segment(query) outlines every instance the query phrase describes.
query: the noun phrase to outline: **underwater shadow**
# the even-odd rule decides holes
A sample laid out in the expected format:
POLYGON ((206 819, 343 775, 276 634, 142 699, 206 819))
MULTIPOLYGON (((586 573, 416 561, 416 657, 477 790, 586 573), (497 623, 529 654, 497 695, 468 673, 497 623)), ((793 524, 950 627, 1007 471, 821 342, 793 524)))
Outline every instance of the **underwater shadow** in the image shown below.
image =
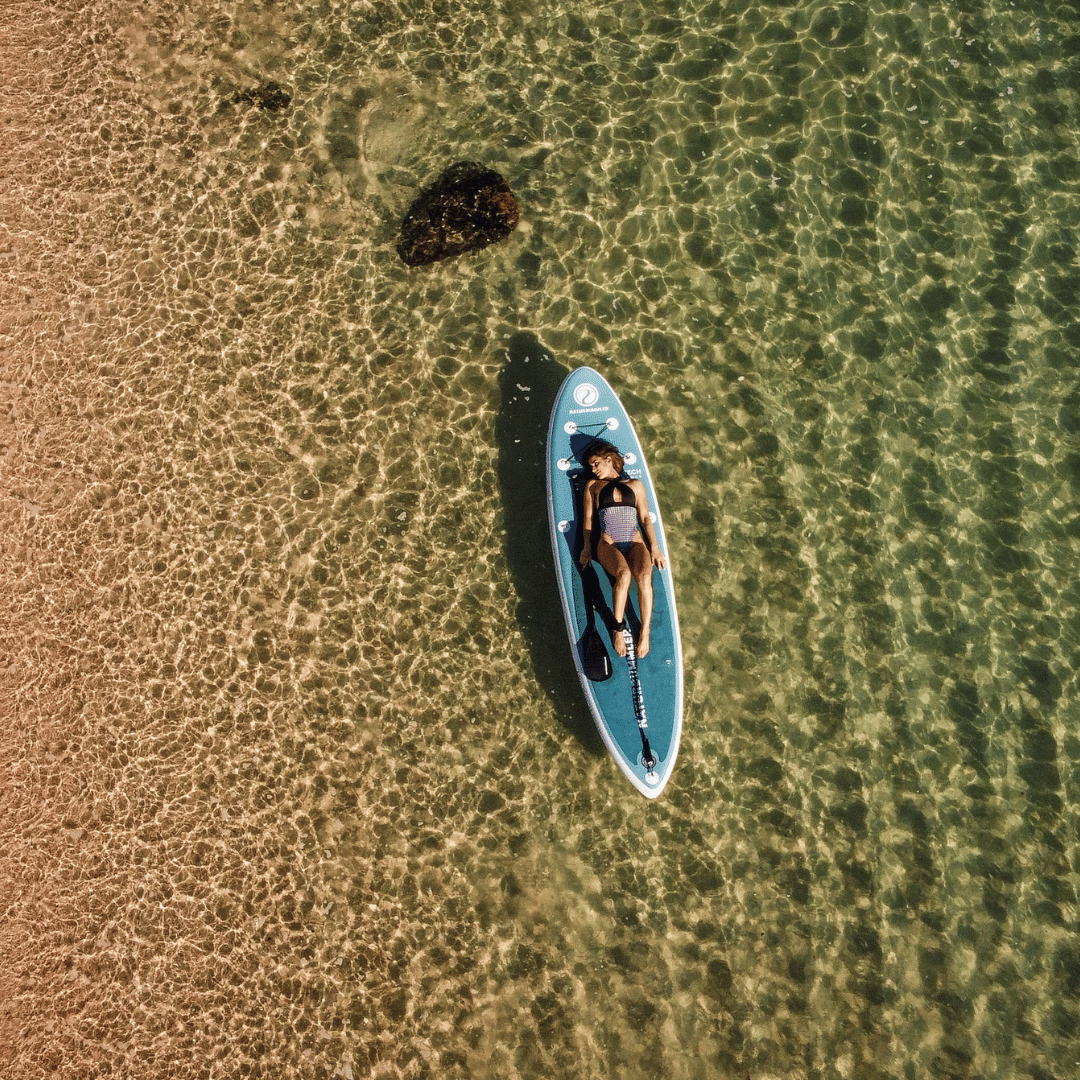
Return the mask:
POLYGON ((517 615, 531 655, 537 678, 552 703, 563 726, 590 752, 601 757, 606 751, 591 717, 575 669, 562 610, 550 542, 545 480, 547 428, 555 397, 568 372, 532 333, 521 331, 512 336, 507 347, 507 358, 499 376, 501 406, 496 422, 499 486, 508 527, 506 558, 519 601, 517 615))

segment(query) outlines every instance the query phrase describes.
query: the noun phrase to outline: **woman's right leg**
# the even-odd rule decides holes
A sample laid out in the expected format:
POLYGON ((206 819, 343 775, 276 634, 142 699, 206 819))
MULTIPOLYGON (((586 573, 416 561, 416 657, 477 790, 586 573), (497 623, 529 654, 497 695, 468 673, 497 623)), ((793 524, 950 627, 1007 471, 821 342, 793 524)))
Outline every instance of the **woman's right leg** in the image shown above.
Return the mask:
MULTIPOLYGON (((625 619, 629 590, 633 575, 625 558, 604 534, 597 544, 597 557, 603 567, 614 579, 612 594, 612 613, 617 623, 625 619)), ((613 645, 619 656, 626 656, 626 645, 622 634, 616 630, 613 635, 613 645)))

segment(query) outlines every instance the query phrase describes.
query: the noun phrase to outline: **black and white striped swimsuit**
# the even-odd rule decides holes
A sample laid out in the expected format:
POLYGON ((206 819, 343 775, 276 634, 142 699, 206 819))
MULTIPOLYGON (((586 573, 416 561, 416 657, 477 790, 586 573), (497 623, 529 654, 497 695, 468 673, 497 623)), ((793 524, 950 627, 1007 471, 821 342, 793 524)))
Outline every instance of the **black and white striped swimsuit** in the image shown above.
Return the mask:
POLYGON ((639 522, 635 496, 628 484, 618 480, 611 480, 601 491, 598 498, 599 515, 602 531, 609 537, 616 548, 625 555, 636 541, 641 539, 638 528, 639 522), (615 501, 614 495, 617 490, 621 501, 615 501))

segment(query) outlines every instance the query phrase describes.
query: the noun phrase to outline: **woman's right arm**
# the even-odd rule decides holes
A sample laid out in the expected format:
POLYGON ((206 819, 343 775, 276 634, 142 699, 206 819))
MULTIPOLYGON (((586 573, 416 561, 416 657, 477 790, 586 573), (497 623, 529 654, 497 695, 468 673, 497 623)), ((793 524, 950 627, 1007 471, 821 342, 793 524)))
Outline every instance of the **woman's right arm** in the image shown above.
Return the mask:
POLYGON ((579 564, 584 568, 590 564, 592 557, 593 500, 593 480, 586 483, 583 493, 583 510, 582 549, 579 555, 579 564))

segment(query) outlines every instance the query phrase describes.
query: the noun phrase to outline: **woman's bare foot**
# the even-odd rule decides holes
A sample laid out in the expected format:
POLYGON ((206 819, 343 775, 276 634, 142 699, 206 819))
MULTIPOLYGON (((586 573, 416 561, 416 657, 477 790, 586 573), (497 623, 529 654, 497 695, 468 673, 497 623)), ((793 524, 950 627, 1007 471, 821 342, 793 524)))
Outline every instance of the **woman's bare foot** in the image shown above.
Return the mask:
POLYGON ((614 648, 619 656, 624 657, 628 654, 623 631, 619 629, 612 630, 612 639, 614 648))
POLYGON ((642 628, 640 638, 637 647, 637 653, 638 657, 643 657, 647 655, 650 649, 649 628, 645 626, 642 628))

